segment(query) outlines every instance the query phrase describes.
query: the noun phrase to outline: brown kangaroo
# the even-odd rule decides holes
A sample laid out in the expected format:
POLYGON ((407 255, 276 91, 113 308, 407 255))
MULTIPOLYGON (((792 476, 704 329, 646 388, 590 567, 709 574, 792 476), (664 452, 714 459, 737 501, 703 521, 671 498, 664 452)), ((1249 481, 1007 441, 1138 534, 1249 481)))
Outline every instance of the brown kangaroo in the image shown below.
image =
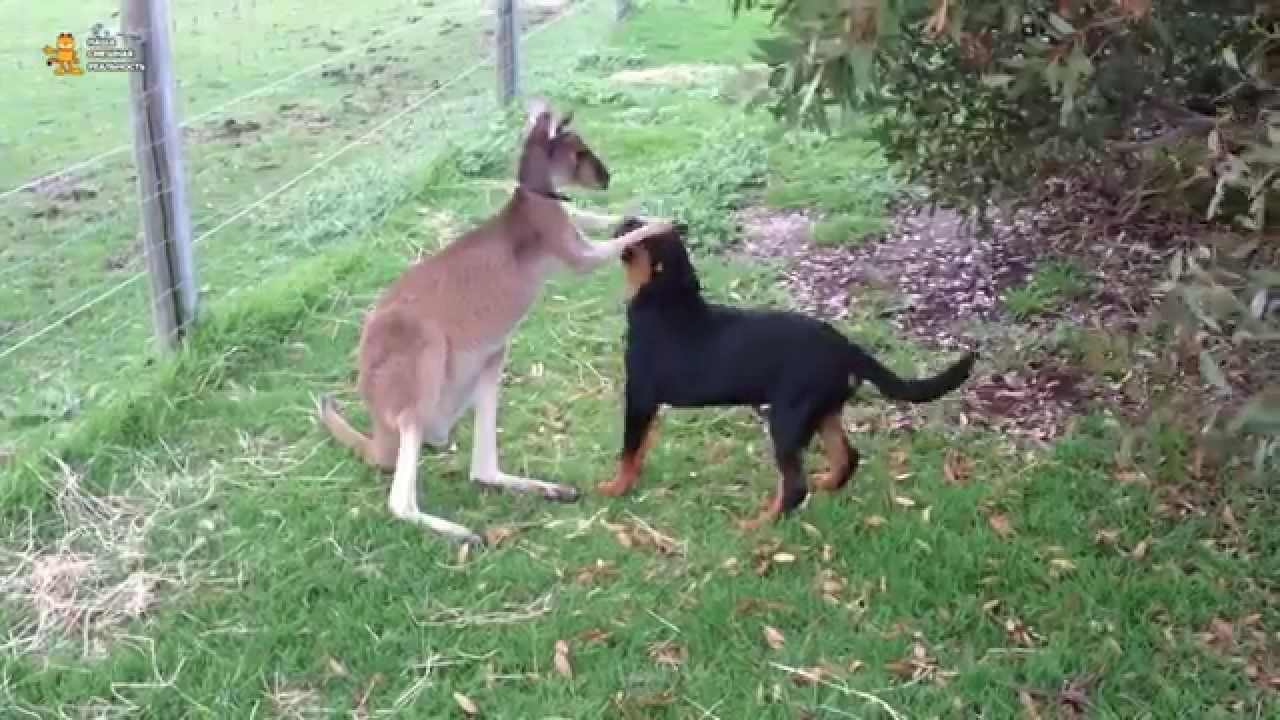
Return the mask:
MULTIPOLYGON (((572 112, 559 118, 543 100, 532 101, 517 173, 518 183, 507 203, 494 217, 460 236, 437 253, 414 264, 388 289, 365 320, 359 345, 358 390, 372 420, 371 436, 358 432, 343 418, 331 397, 321 398, 320 419, 337 440, 357 451, 367 463, 394 474, 388 507, 396 517, 422 525, 455 541, 482 544, 484 539, 464 526, 419 510, 417 498, 417 466, 422 443, 443 447, 459 417, 472 406, 475 412, 470 478, 484 486, 522 492, 539 492, 551 500, 576 501, 579 491, 568 486, 507 474, 498 467, 497 416, 500 383, 510 337, 537 299, 550 271, 563 265, 582 275, 616 258, 633 243, 671 230, 670 223, 654 222, 622 236, 596 244, 585 240, 556 188, 564 183, 606 190, 610 171, 570 126, 572 112)), ((574 215, 593 225, 604 225, 609 218, 583 213, 574 215)))

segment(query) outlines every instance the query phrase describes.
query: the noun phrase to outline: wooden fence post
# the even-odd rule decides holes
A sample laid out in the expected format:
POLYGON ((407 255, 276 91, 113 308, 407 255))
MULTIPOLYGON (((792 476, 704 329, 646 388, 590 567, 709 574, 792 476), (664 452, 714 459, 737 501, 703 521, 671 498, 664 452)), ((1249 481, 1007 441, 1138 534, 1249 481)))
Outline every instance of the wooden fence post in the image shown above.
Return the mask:
POLYGON ((143 64, 142 71, 130 73, 130 100, 139 201, 147 264, 150 277, 152 313, 157 337, 163 349, 172 350, 179 346, 196 315, 198 294, 183 157, 182 131, 177 120, 176 84, 173 71, 168 0, 122 0, 122 30, 134 36, 135 61, 143 64))
POLYGON ((518 80, 519 72, 517 52, 518 43, 515 0, 497 0, 497 40, 498 96, 500 104, 505 108, 518 96, 518 80))

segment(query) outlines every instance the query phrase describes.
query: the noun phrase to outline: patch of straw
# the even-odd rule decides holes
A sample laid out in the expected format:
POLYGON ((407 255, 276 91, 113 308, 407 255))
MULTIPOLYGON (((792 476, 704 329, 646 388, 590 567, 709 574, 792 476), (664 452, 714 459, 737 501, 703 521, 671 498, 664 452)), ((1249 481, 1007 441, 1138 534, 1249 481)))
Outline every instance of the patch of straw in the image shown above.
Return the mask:
POLYGON ((61 475, 44 480, 56 514, 56 521, 38 521, 32 514, 0 534, 0 604, 10 611, 13 620, 0 637, 0 652, 20 654, 48 653, 63 644, 78 640, 83 656, 98 653, 119 631, 154 607, 165 588, 186 587, 188 578, 182 563, 163 565, 147 559, 147 540, 152 531, 184 509, 174 505, 176 483, 140 475, 127 495, 95 495, 82 488, 80 476, 59 461, 61 475))
POLYGON ((267 693, 269 702, 275 716, 283 720, 310 720, 314 718, 329 717, 335 714, 320 703, 320 695, 316 690, 285 682, 281 677, 277 675, 267 693))
POLYGON ((505 604, 499 609, 491 611, 473 611, 463 608, 454 608, 446 607, 434 612, 427 618, 414 621, 421 626, 448 626, 458 628, 488 625, 502 625, 529 622, 550 612, 552 605, 552 595, 549 593, 528 604, 505 604))

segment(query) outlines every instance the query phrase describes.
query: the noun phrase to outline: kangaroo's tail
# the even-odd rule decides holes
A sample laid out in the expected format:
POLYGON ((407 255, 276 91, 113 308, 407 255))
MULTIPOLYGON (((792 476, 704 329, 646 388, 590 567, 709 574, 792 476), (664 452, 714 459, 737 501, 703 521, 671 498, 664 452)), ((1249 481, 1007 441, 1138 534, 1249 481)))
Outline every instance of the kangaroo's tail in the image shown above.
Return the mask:
POLYGON ((849 362, 850 372, 876 386, 884 396, 891 399, 919 403, 930 402, 953 391, 969 378, 977 355, 972 352, 967 353, 943 371, 930 377, 911 380, 904 380, 856 344, 849 343, 849 362))
POLYGON ((366 456, 370 441, 368 437, 353 428, 341 414, 338 409, 336 403, 331 396, 326 395, 318 401, 318 413, 322 422, 330 432, 339 442, 355 451, 362 457, 366 456))

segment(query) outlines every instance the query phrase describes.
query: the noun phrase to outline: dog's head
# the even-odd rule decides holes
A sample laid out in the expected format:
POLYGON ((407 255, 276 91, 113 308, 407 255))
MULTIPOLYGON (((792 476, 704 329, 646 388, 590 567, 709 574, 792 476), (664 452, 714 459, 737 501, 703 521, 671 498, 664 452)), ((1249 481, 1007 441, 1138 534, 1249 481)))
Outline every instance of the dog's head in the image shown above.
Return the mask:
POLYGON ((608 189, 611 174, 603 162, 572 127, 573 112, 557 115, 545 100, 536 97, 530 104, 526 132, 524 154, 527 162, 544 163, 552 181, 557 185, 575 185, 591 189, 608 189))
MULTIPOLYGON (((663 294, 674 293, 700 293, 700 285, 696 272, 684 244, 689 229, 686 224, 676 224, 671 231, 650 237, 625 249, 620 257, 631 296, 635 297, 643 289, 663 294)), ((612 234, 616 238, 647 224, 637 218, 629 216, 624 218, 612 234)))

